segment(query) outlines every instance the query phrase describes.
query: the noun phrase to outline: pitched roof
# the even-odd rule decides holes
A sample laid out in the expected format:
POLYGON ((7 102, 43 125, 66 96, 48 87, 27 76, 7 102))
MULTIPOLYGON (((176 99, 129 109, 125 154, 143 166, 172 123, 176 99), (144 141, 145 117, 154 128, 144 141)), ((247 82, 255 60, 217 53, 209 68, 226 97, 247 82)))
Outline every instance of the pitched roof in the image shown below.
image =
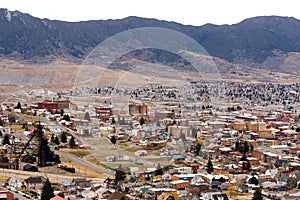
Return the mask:
POLYGON ((126 197, 126 194, 119 192, 114 192, 116 193, 112 193, 111 195, 108 195, 110 196, 106 199, 111 200, 118 200, 122 198, 123 197, 127 198, 126 197))
POLYGON ((65 200, 65 199, 57 195, 57 196, 54 197, 49 200, 65 200))
POLYGON ((165 192, 163 193, 157 197, 157 200, 166 200, 171 196, 173 195, 170 194, 165 192))
POLYGON ((229 200, 227 194, 216 194, 212 195, 213 199, 216 200, 222 199, 225 200, 229 200))
POLYGON ((172 157, 174 160, 183 159, 184 159, 184 156, 180 154, 174 154, 176 155, 172 155, 172 157))
POLYGON ((41 176, 37 176, 35 177, 30 177, 26 179, 25 180, 26 183, 33 184, 44 183, 46 180, 47 179, 41 176))

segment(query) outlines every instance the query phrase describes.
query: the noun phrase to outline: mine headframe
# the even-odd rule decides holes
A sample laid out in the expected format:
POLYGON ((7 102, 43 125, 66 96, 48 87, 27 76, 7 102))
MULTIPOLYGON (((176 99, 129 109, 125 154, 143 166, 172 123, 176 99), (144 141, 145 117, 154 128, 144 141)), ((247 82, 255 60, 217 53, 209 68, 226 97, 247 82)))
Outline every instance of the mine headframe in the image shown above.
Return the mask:
POLYGON ((53 153, 48 145, 48 141, 43 137, 43 128, 41 124, 39 122, 36 127, 33 132, 33 133, 30 137, 30 138, 22 149, 18 156, 16 157, 16 161, 15 166, 16 164, 16 169, 19 169, 19 160, 20 158, 28 147, 29 147, 30 143, 35 136, 37 136, 38 140, 38 150, 37 154, 38 160, 38 166, 46 166, 47 164, 47 162, 59 162, 59 157, 53 153))

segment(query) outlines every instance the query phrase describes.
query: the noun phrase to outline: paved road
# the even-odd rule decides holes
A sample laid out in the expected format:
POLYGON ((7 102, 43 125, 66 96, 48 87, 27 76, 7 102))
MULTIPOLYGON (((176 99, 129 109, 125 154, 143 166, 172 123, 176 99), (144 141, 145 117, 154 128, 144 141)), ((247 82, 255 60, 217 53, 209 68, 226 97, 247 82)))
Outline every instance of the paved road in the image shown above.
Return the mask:
MULTIPOLYGON (((123 155, 125 155, 129 156, 131 161, 133 162, 137 161, 142 162, 144 166, 151 167, 156 167, 157 163, 152 162, 145 159, 143 159, 134 155, 129 155, 130 153, 122 149, 118 148, 116 150, 106 149, 96 146, 93 145, 88 142, 82 137, 77 134, 77 132, 63 126, 58 123, 56 123, 59 127, 66 131, 70 134, 82 145, 92 147, 93 151, 97 153, 98 152, 104 153, 116 156, 123 155)), ((114 171, 94 165, 91 163, 85 161, 73 155, 66 153, 58 151, 54 152, 63 157, 67 158, 84 167, 86 167, 98 172, 109 176, 113 176, 114 175, 114 171)), ((109 139, 107 139, 107 142, 110 143, 109 139)), ((46 122, 49 123, 49 121, 46 122)))
MULTIPOLYGON (((123 149, 121 149, 115 146, 116 150, 106 149, 95 146, 86 141, 83 137, 81 137, 76 133, 78 132, 73 131, 70 129, 66 129, 66 128, 62 126, 62 128, 63 128, 69 132, 79 143, 85 146, 87 146, 92 147, 93 151, 104 153, 109 154, 114 156, 125 155, 129 156, 131 161, 135 162, 136 161, 142 161, 144 166, 151 167, 156 167, 158 163, 154 163, 133 155, 129 155, 130 153, 123 149)), ((111 143, 109 139, 107 139, 107 141, 109 144, 111 143)), ((113 148, 113 145, 112 146, 113 148)))
POLYGON ((112 176, 114 175, 114 171, 104 168, 102 168, 86 161, 75 156, 71 154, 59 151, 55 151, 55 153, 62 157, 69 159, 73 162, 79 165, 90 169, 108 176, 112 176))

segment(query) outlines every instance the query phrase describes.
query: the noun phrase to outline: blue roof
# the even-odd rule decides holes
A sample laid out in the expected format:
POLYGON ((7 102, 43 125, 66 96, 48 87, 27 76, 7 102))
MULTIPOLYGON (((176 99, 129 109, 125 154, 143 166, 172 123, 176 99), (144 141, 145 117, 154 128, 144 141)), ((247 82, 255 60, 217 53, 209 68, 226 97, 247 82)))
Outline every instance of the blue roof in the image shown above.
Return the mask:
POLYGON ((184 156, 180 154, 176 154, 178 155, 172 155, 172 157, 174 160, 183 159, 184 159, 184 156))

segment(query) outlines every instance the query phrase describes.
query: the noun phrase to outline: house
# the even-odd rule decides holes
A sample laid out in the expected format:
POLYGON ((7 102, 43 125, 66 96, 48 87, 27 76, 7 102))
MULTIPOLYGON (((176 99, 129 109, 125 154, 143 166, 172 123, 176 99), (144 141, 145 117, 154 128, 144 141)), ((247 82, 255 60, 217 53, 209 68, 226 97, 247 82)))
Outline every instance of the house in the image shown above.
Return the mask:
POLYGON ((209 126, 213 129, 222 129, 226 127, 227 123, 226 122, 218 121, 211 121, 207 123, 209 124, 209 126))
MULTIPOLYGON (((274 177, 276 180, 276 182, 280 183, 281 182, 285 183, 287 182, 289 178, 289 174, 287 173, 280 172, 276 173, 274 177)), ((296 183, 299 179, 297 177, 290 176, 296 179, 296 183)))
POLYGON ((54 114, 57 109, 58 111, 59 106, 58 108, 58 103, 55 103, 51 101, 46 100, 43 102, 38 103, 38 109, 45 109, 53 114, 54 114))
POLYGON ((27 154, 23 156, 22 155, 21 161, 27 163, 31 163, 32 164, 36 162, 36 157, 28 154, 27 154))
POLYGON ((150 199, 157 199, 158 196, 163 193, 167 193, 171 194, 174 198, 176 200, 178 199, 178 191, 176 189, 168 188, 150 188, 147 192, 147 194, 151 197, 153 197, 150 199))
POLYGON ((277 159, 278 161, 279 155, 269 152, 263 152, 263 157, 264 155, 263 160, 263 162, 270 163, 272 162, 273 164, 277 159))
POLYGON ((122 199, 127 200, 130 198, 126 197, 126 194, 121 192, 120 192, 117 191, 113 193, 107 197, 107 200, 118 200, 122 199))
POLYGON ((148 142, 146 146, 146 149, 156 149, 165 147, 167 143, 167 141, 150 141, 152 142, 148 142))
POLYGON ((57 195, 57 196, 54 197, 49 200, 65 200, 65 199, 57 195))
POLYGON ((138 103, 133 102, 129 103, 129 114, 132 115, 138 115, 140 116, 147 115, 147 105, 144 103, 138 103))
POLYGON ((26 164, 23 166, 23 170, 25 171, 29 171, 36 172, 38 171, 38 168, 30 164, 26 164))
POLYGON ((14 200, 14 194, 9 191, 0 191, 0 200, 14 200))
POLYGON ((284 182, 286 182, 286 186, 292 189, 293 188, 297 187, 299 180, 300 180, 299 173, 297 173, 290 175, 290 176, 289 178, 287 174, 286 176, 287 176, 285 180, 284 178, 284 182))
POLYGON ((72 183, 74 184, 72 185, 78 186, 82 188, 90 187, 91 185, 90 181, 89 181, 84 178, 77 178, 73 179, 72 183))
POLYGON ((53 103, 56 103, 58 106, 59 111, 60 109, 64 109, 69 110, 71 105, 71 101, 68 99, 63 99, 65 100, 59 99, 53 99, 53 103))
POLYGON ((186 166, 189 167, 191 167, 193 172, 195 172, 199 169, 200 165, 199 163, 192 163, 186 162, 186 166))
POLYGON ((26 187, 27 189, 32 188, 36 189, 38 188, 42 188, 45 182, 46 182, 46 178, 42 176, 33 176, 31 177, 30 177, 24 180, 25 184, 26 182, 26 187))
POLYGON ((8 186, 17 188, 21 188, 23 185, 20 179, 21 178, 19 178, 15 176, 14 176, 8 180, 8 186))
POLYGON ((236 189, 238 192, 242 192, 247 193, 249 190, 248 185, 244 184, 240 184, 236 186, 236 189))
POLYGON ((227 194, 213 194, 212 197, 213 200, 229 200, 227 194))
POLYGON ((116 191, 113 189, 109 189, 105 187, 100 187, 100 188, 95 191, 95 192, 101 200, 101 198, 104 199, 105 199, 114 192, 116 191))
POLYGON ((101 121, 105 122, 109 120, 111 115, 112 115, 112 109, 109 107, 102 106, 100 107, 96 107, 95 109, 96 115, 101 121))
POLYGON ((197 176, 194 176, 191 180, 191 184, 198 185, 200 185, 206 182, 200 177, 196 175, 197 176))
POLYGON ((211 187, 212 189, 216 189, 220 187, 222 183, 219 181, 214 180, 212 181, 211 182, 211 187))
POLYGON ((191 183, 189 181, 181 180, 174 180, 176 181, 171 181, 170 184, 171 184, 171 188, 179 190, 177 189, 183 189, 191 183))
POLYGON ((2 155, 0 155, 0 167, 3 168, 9 168, 10 165, 9 160, 6 156, 2 155))
POLYGON ((202 199, 205 200, 217 200, 221 199, 223 200, 224 197, 224 200, 228 200, 228 198, 226 194, 221 194, 223 193, 216 191, 218 190, 206 190, 208 191, 204 191, 201 195, 202 195, 202 199))
POLYGON ((171 169, 171 173, 188 174, 192 174, 192 168, 190 167, 179 167, 178 168, 174 168, 172 171, 171 169))
POLYGON ((67 188, 73 186, 72 183, 72 181, 67 179, 65 180, 63 180, 60 184, 62 187, 67 188))
POLYGON ((170 194, 165 192, 163 193, 157 197, 157 200, 175 200, 174 196, 173 196, 170 194))
POLYGON ((173 156, 172 154, 172 159, 173 159, 175 163, 179 163, 184 161, 184 156, 180 154, 174 154, 173 156))
POLYGON ((87 199, 92 199, 96 198, 97 195, 96 192, 88 189, 87 190, 83 190, 81 193, 81 196, 87 199))
POLYGON ((208 184, 203 183, 201 184, 190 184, 189 186, 185 187, 185 189, 187 193, 187 194, 200 195, 201 193, 210 189, 210 185, 208 184))

